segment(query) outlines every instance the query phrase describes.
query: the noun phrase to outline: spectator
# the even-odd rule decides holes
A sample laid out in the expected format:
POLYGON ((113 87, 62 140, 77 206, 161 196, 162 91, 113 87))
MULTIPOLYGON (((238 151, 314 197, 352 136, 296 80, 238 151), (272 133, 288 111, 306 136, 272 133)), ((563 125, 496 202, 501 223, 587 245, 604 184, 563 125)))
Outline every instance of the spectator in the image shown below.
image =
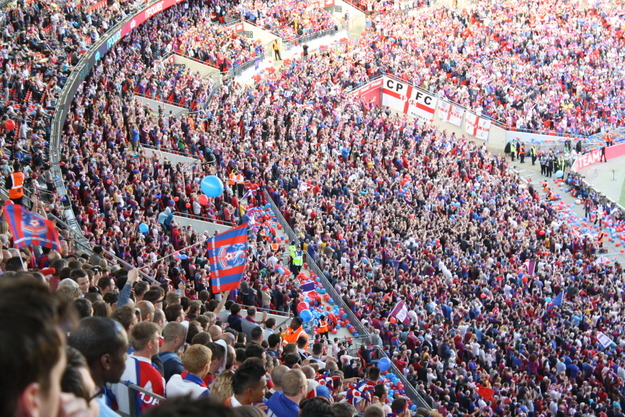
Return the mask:
POLYGON ((185 343, 187 330, 183 325, 177 322, 169 322, 163 329, 162 335, 163 337, 163 343, 158 354, 163 365, 165 380, 168 382, 171 377, 176 374, 180 374, 184 372, 183 364, 178 354, 178 353, 185 343))
POLYGON ((95 399, 99 406, 100 416, 113 417, 115 413, 112 408, 114 403, 111 393, 104 384, 114 384, 119 383, 126 366, 126 358, 128 347, 128 339, 125 331, 119 323, 112 319, 101 317, 90 317, 81 320, 78 328, 70 334, 69 344, 84 355, 92 377, 99 392, 95 399))
POLYGON ((61 393, 61 379, 66 365, 65 352, 66 343, 64 333, 68 330, 61 327, 62 322, 67 324, 66 307, 57 297, 50 293, 45 285, 36 281, 32 278, 11 280, 0 283, 0 316, 2 321, 0 342, 2 351, 2 369, 10 374, 12 378, 2 378, 0 385, 4 415, 11 416, 49 415, 62 415, 70 410, 77 412, 88 409, 86 400, 77 398, 74 394, 61 393))
POLYGON ((306 397, 307 389, 307 385, 306 378, 301 370, 293 369, 288 371, 282 376, 281 383, 282 391, 275 391, 267 403, 268 411, 267 413, 268 417, 297 417, 300 411, 299 406, 300 401, 306 397))
POLYGON ((166 389, 169 397, 187 396, 193 399, 208 395, 209 391, 203 380, 208 373, 211 361, 211 351, 206 346, 200 345, 191 345, 185 352, 183 356, 183 363, 185 371, 181 374, 173 374, 167 384, 166 389))
MULTIPOLYGON (((134 384, 161 397, 165 396, 165 382, 163 377, 153 366, 151 358, 158 353, 160 330, 157 325, 151 322, 140 322, 130 329, 130 343, 134 350, 126 361, 126 367, 120 382, 112 386, 112 391, 117 401, 119 411, 129 413, 128 388, 125 383, 134 384)), ((136 402, 138 411, 143 412, 159 404, 159 399, 151 395, 136 391, 136 402)))
POLYGON ((234 408, 244 405, 252 405, 256 403, 262 403, 264 399, 266 388, 265 370, 262 361, 255 358, 251 358, 243 363, 235 372, 233 376, 232 386, 233 390, 233 395, 226 400, 226 405, 234 408))

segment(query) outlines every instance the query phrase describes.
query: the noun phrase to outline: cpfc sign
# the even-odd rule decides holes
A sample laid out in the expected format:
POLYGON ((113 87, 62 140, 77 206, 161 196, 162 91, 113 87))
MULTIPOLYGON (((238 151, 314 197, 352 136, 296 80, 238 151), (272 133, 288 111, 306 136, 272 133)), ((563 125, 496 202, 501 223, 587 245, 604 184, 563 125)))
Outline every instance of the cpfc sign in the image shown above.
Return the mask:
POLYGON ((437 98, 431 94, 418 88, 414 87, 406 82, 387 77, 384 77, 383 81, 382 96, 382 104, 402 113, 424 119, 432 122, 437 103, 437 98))

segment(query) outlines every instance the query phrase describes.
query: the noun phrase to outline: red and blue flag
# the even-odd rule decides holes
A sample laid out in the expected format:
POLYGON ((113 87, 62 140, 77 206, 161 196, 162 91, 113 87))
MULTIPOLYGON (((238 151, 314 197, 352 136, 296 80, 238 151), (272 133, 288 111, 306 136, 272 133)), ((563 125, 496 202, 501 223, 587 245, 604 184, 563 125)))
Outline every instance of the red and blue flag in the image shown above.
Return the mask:
POLYGON ((389 314, 389 317, 394 317, 400 322, 406 324, 410 324, 410 318, 408 315, 408 309, 404 300, 400 300, 389 314))
POLYGON ((4 216, 9 225, 10 229, 12 233, 15 247, 19 248, 31 245, 43 246, 52 249, 60 249, 60 243, 58 234, 52 221, 48 220, 42 216, 29 211, 21 205, 6 205, 4 208, 4 216))
POLYGON ((248 248, 247 223, 215 236, 208 241, 208 247, 211 270, 210 274, 212 291, 214 293, 218 293, 237 289, 242 279, 247 264, 248 256, 248 248))

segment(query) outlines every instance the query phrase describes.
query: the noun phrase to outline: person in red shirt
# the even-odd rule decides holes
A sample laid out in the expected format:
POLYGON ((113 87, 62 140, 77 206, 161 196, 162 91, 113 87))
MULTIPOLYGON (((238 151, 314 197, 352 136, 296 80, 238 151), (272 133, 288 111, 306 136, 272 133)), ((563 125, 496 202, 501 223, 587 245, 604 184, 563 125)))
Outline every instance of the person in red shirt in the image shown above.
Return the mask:
MULTIPOLYGON (((159 343, 160 329, 157 324, 147 321, 136 324, 130 331, 130 342, 135 351, 126 359, 126 367, 119 383, 113 385, 112 390, 118 405, 118 411, 129 414, 130 408, 128 390, 128 384, 133 384, 160 397, 165 397, 165 381, 163 377, 152 363, 151 358, 159 352, 159 343)), ((136 391, 136 412, 137 416, 159 404, 159 398, 151 395, 136 391)))

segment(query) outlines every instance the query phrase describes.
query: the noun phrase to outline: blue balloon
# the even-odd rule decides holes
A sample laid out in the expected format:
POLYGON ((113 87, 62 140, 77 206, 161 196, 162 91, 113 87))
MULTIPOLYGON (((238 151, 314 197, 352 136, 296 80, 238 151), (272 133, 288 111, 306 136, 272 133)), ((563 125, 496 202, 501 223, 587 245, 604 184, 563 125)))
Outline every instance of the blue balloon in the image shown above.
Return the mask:
POLYGON ((284 273, 285 275, 285 270, 281 267, 279 267, 278 270, 279 274, 283 275, 284 273))
POLYGON ((222 181, 217 177, 213 175, 210 175, 202 179, 200 186, 202 193, 210 197, 216 198, 222 195, 224 190, 224 186, 222 181))
POLYGON ((143 223, 142 222, 139 226, 139 230, 143 233, 147 233, 149 230, 149 228, 147 224, 143 223))
POLYGON ((303 322, 307 323, 311 321, 313 319, 313 315, 310 310, 306 309, 307 310, 302 310, 300 313, 300 318, 301 318, 303 322))
POLYGON ((380 370, 380 371, 384 372, 388 370, 390 368, 391 364, 390 360, 386 357, 384 357, 379 360, 377 365, 380 370))

